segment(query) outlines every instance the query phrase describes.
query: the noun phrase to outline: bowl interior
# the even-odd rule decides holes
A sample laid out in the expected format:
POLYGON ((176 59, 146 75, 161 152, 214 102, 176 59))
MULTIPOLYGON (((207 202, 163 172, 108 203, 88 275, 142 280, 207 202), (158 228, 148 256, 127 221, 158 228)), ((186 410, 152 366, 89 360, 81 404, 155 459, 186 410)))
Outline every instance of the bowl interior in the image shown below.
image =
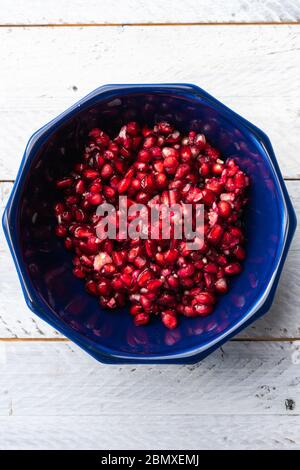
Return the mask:
POLYGON ((280 254, 286 224, 285 213, 276 176, 259 136, 243 122, 237 119, 207 96, 187 88, 178 89, 171 87, 115 89, 94 96, 64 118, 53 123, 38 140, 31 150, 32 158, 28 159, 19 192, 14 216, 17 229, 17 248, 22 258, 28 285, 45 307, 44 314, 48 320, 61 322, 77 332, 91 348, 122 355, 130 354, 136 357, 163 355, 167 356, 196 348, 210 341, 223 333, 256 307, 270 280, 280 254), (66 251, 62 243, 53 233, 55 222, 52 208, 58 197, 53 181, 57 177, 64 174, 73 163, 79 159, 88 130, 95 126, 100 127, 113 136, 124 122, 135 119, 151 124, 161 119, 169 120, 181 130, 193 129, 205 133, 210 142, 221 150, 224 157, 233 156, 251 178, 250 200, 245 216, 248 241, 247 250, 248 254, 243 273, 232 281, 230 292, 220 299, 213 314, 207 318, 181 319, 179 328, 168 332, 159 320, 146 327, 135 327, 126 308, 115 312, 102 310, 97 300, 86 293, 83 282, 72 276, 71 254, 66 251))

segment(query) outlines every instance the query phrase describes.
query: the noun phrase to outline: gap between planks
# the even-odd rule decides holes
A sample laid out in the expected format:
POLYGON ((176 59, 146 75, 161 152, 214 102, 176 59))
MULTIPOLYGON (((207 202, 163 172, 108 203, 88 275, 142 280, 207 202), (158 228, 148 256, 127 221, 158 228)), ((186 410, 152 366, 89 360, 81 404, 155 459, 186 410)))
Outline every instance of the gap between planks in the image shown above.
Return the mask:
POLYGON ((193 26, 210 26, 214 27, 221 26, 282 26, 300 26, 300 21, 283 21, 285 22, 275 21, 261 22, 221 22, 188 22, 178 23, 174 22, 170 23, 166 22, 141 23, 53 23, 45 24, 41 23, 31 24, 24 23, 14 24, 0 24, 0 28, 52 28, 57 27, 61 28, 99 27, 172 27, 176 27, 180 26, 184 27, 193 26))

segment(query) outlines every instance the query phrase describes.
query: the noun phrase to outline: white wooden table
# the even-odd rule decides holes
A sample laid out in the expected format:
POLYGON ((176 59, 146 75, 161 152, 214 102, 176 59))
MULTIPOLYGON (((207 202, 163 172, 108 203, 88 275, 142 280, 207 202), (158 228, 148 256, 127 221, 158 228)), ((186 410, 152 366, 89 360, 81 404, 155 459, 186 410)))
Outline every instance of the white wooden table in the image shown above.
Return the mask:
MULTIPOLYGON (((105 366, 98 363, 31 313, 25 304, 13 264, 1 231, 0 250, 0 449, 73 449, 77 448, 100 449, 154 449, 279 448, 300 449, 300 236, 296 234, 271 311, 263 318, 201 363, 193 366, 105 366)), ((198 84, 267 132, 271 139, 296 210, 300 220, 300 0, 214 0, 150 0, 72 0, 0 0, 0 197, 3 208, 15 177, 26 142, 31 133, 88 92, 104 83, 191 82, 198 84)))

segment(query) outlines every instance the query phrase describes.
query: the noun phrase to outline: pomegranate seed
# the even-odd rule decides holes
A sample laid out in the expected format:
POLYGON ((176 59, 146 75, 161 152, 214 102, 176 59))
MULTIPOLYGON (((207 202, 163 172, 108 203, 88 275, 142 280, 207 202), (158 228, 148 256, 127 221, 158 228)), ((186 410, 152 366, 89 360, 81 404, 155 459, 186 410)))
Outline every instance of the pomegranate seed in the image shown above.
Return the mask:
POLYGON ((56 184, 57 188, 62 189, 68 188, 72 186, 73 182, 73 178, 72 178, 67 177, 57 181, 56 184))
POLYGON ((193 265, 194 264, 191 264, 187 265, 178 270, 178 276, 184 278, 192 276, 194 273, 195 269, 193 265))
POLYGON ((91 205, 99 205, 103 202, 103 198, 102 198, 101 194, 98 193, 94 193, 89 195, 88 200, 91 205))
POLYGON ((237 245, 234 249, 233 252, 234 256, 239 260, 244 260, 246 256, 246 254, 245 250, 241 245, 237 245))
POLYGON ((156 137, 154 136, 149 136, 145 138, 143 146, 145 149, 149 149, 153 147, 155 145, 156 141, 156 137))
POLYGON ((146 285, 149 280, 153 277, 151 270, 147 269, 145 269, 145 270, 141 272, 137 279, 137 282, 140 287, 142 287, 146 285))
POLYGON ((215 287, 216 291, 220 294, 224 294, 227 293, 228 289, 228 287, 227 282, 225 278, 219 278, 215 283, 215 287))
MULTIPOLYGON (((73 165, 73 171, 55 182, 63 195, 53 207, 58 224, 55 228, 56 235, 62 238, 66 249, 74 251, 73 272, 75 276, 85 281, 86 292, 97 297, 103 307, 112 309, 125 306, 127 299, 131 302, 130 312, 136 325, 145 325, 150 322, 151 315, 160 315, 162 323, 169 329, 176 328, 180 314, 187 317, 206 316, 212 312, 218 296, 229 292, 228 278, 242 271, 241 261, 246 258, 244 234, 241 228, 241 212, 247 201, 246 189, 249 185, 249 179, 232 158, 225 161, 220 159, 220 152, 207 143, 205 135, 193 130, 200 128, 197 120, 190 122, 193 129, 183 135, 165 120, 152 127, 145 126, 141 128, 129 105, 124 114, 130 120, 121 129, 116 138, 112 139, 98 127, 91 130, 80 162, 73 165), (176 213, 171 213, 171 239, 142 240, 138 237, 131 240, 118 234, 116 241, 108 239, 102 240, 95 236, 101 218, 96 212, 96 207, 104 201, 116 204, 116 214, 121 212, 118 206, 118 194, 127 195, 127 209, 136 203, 147 204, 150 209, 157 204, 173 205, 179 203, 204 204, 204 240, 196 238, 197 250, 190 250, 186 240, 174 240, 176 213)), ((143 109, 146 117, 154 115, 153 97, 149 97, 143 109)), ((171 109, 167 99, 160 108, 166 116, 171 109)), ((156 228, 162 229, 164 221, 161 217, 156 228)), ((209 131, 210 123, 202 128, 209 131)), ((135 218, 129 216, 128 223, 135 218)))
POLYGON ((97 290, 99 294, 103 296, 107 296, 109 295, 111 291, 111 287, 110 283, 106 280, 102 280, 97 286, 97 290))
POLYGON ((157 291, 162 285, 163 284, 161 280, 157 279, 153 279, 153 280, 148 281, 147 286, 146 286, 149 291, 157 291))
POLYGON ((137 313, 134 317, 134 322, 136 326, 139 326, 148 324, 150 320, 150 318, 149 314, 145 313, 137 313))
POLYGON ((55 232, 58 237, 66 237, 67 233, 67 228, 63 225, 58 225, 57 227, 56 225, 55 232))
POLYGON ((179 154, 177 150, 172 147, 164 147, 162 150, 162 154, 164 158, 175 158, 177 162, 179 155, 179 154))
POLYGON ((241 265, 238 263, 232 263, 225 266, 224 270, 226 274, 231 275, 235 275, 240 274, 242 269, 241 270, 241 265))
POLYGON ((207 238, 210 243, 215 245, 219 243, 221 239, 224 232, 224 229, 219 225, 217 224, 213 226, 208 235, 207 238))
POLYGON ((138 314, 142 313, 143 310, 142 309, 141 305, 136 304, 132 304, 134 305, 131 305, 130 310, 130 314, 134 316, 138 314))
POLYGON ((108 163, 102 167, 101 173, 101 177, 104 179, 107 179, 111 177, 112 176, 114 172, 112 166, 108 163))
POLYGON ((98 293, 97 285, 93 280, 89 280, 85 285, 86 289, 89 293, 93 295, 97 295, 98 293))
POLYGON ((73 272, 74 276, 80 279, 84 279, 85 278, 85 274, 84 270, 79 267, 75 267, 73 270, 73 272))
POLYGON ((92 180, 98 177, 99 175, 98 171, 91 169, 87 169, 83 171, 83 176, 85 179, 92 180))
POLYGON ((165 326, 169 329, 173 329, 177 327, 178 323, 177 319, 174 312, 172 310, 168 310, 164 312, 162 312, 162 321, 165 326))
POLYGON ((95 255, 94 263, 94 267, 95 271, 100 271, 105 264, 108 264, 112 262, 112 258, 107 254, 109 253, 101 252, 103 253, 99 253, 96 257, 95 255))
POLYGON ((155 180, 156 186, 160 189, 164 189, 166 187, 168 180, 167 176, 163 173, 159 173, 155 176, 155 180))
POLYGON ((226 201, 220 201, 218 204, 218 212, 223 218, 227 218, 230 216, 232 209, 230 203, 226 201))
POLYGON ((197 315, 202 316, 206 316, 210 314, 213 310, 213 306, 211 304, 205 305, 207 304, 200 304, 200 303, 193 306, 194 310, 195 311, 197 315))
POLYGON ((166 252, 165 252, 164 256, 164 260, 167 265, 173 264, 177 261, 179 254, 177 250, 175 249, 171 249, 166 252))
POLYGON ((125 178, 121 180, 118 186, 118 189, 119 193, 123 193, 127 191, 131 183, 131 179, 129 178, 125 178))
POLYGON ((160 122, 158 125, 158 129, 161 134, 166 135, 170 134, 173 130, 173 127, 167 122, 160 122))

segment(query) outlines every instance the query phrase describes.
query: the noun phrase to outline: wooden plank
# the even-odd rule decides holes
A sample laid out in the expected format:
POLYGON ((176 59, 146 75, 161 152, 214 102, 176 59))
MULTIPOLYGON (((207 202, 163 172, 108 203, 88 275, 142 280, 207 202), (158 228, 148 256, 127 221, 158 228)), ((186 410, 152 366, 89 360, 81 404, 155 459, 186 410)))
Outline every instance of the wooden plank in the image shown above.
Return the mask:
POLYGON ((101 24, 120 23, 124 24, 141 23, 175 23, 198 22, 202 23, 275 22, 297 22, 300 18, 300 4, 298 0, 273 1, 255 0, 233 0, 224 2, 223 0, 191 0, 187 1, 155 0, 148 1, 130 0, 100 0, 89 0, 85 2, 78 0, 72 1, 72 8, 67 0, 46 1, 38 0, 29 0, 25 3, 21 0, 9 1, 11 0, 0 0, 0 24, 101 24))
POLYGON ((116 450, 122 449, 129 450, 175 450, 217 450, 240 450, 299 450, 300 446, 299 431, 299 417, 270 416, 264 418, 262 424, 258 416, 204 416, 199 420, 199 416, 191 415, 183 417, 176 415, 168 416, 167 421, 164 415, 148 416, 142 414, 138 417, 124 417, 112 416, 58 417, 30 416, 17 418, 13 416, 0 418, 0 449, 5 450, 116 450))
POLYGON ((0 57, 2 61, 0 99, 1 124, 0 133, 0 178, 11 179, 15 177, 24 148, 31 133, 85 94, 104 83, 161 82, 193 82, 203 87, 267 132, 272 140, 284 177, 299 177, 300 173, 296 149, 300 144, 300 108, 299 104, 300 54, 300 26, 243 26, 214 28, 209 26, 197 27, 182 27, 66 28, 0 28, 0 57))
POLYGON ((260 342, 229 343, 199 364, 192 366, 102 366, 71 344, 27 343, 14 343, 0 343, 1 378, 0 399, 0 448, 69 448, 122 449, 155 448, 179 449, 226 448, 300 448, 300 428, 299 403, 300 381, 299 372, 300 344, 260 342))
MULTIPOLYGON (((298 315, 300 307, 299 293, 300 285, 299 267, 300 257, 300 239, 299 234, 297 230, 294 241, 283 272, 272 309, 261 319, 240 334, 239 338, 255 339, 264 338, 268 339, 277 338, 300 338, 300 325, 298 315)), ((0 268, 0 338, 60 338, 61 336, 32 313, 25 304, 15 269, 1 230, 0 235, 0 255, 1 259, 0 268)), ((287 186, 299 219, 300 219, 300 181, 288 181, 287 186)), ((0 189, 1 213, 5 205, 13 183, 0 183, 0 189)))
POLYGON ((163 365, 116 366, 102 365, 71 343, 17 342, 1 342, 1 369, 0 416, 88 416, 115 415, 119 416, 138 415, 176 414, 217 415, 297 415, 299 419, 300 379, 300 342, 246 342, 229 342, 197 365, 185 366, 163 365), (189 400, 182 400, 186 396, 189 400))

